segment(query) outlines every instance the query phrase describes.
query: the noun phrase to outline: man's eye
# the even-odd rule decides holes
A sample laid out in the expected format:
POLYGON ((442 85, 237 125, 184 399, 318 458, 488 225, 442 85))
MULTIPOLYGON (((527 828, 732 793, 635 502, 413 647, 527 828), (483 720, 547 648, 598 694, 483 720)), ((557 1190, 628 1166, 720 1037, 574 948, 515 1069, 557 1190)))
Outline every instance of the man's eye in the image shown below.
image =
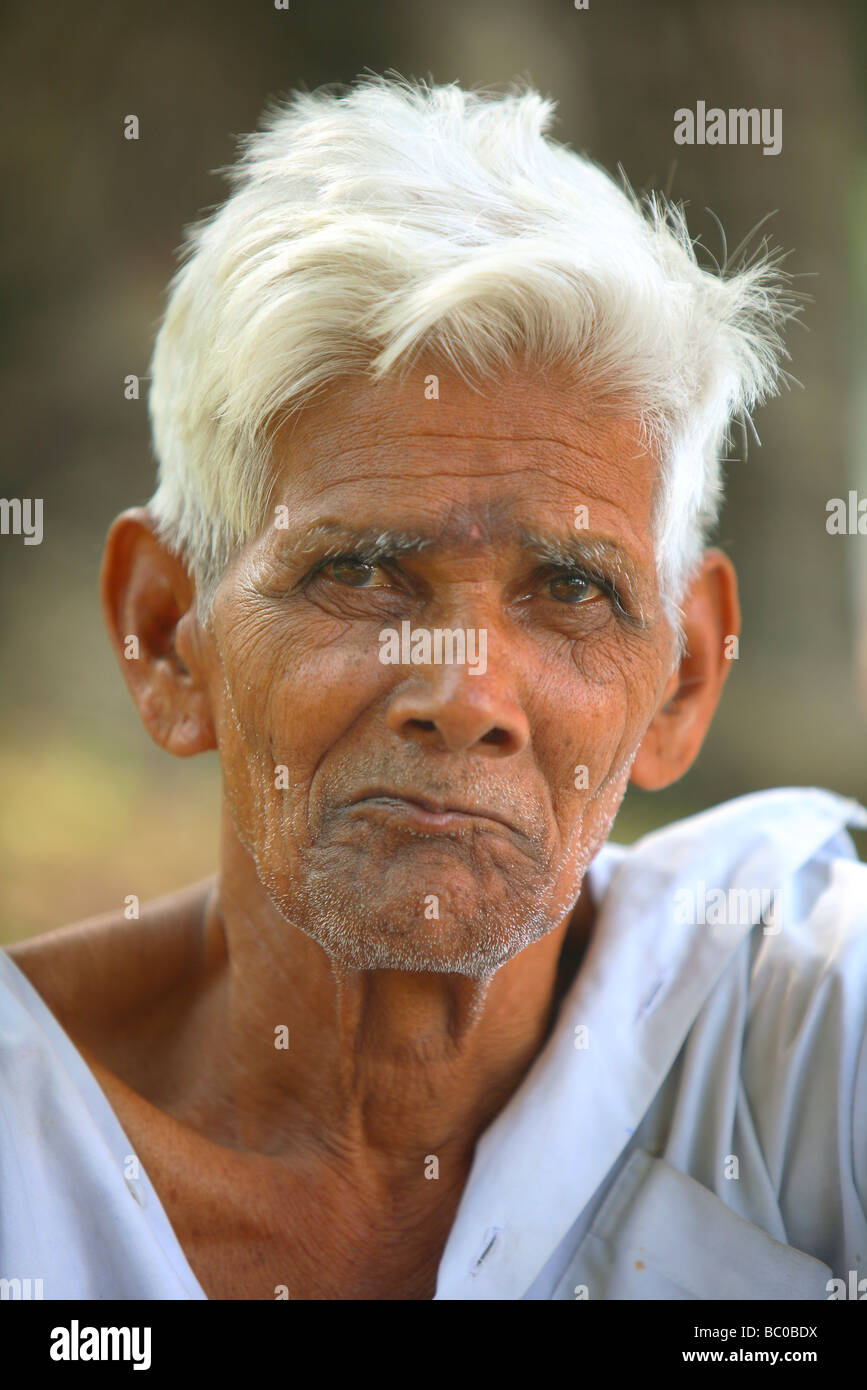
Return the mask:
POLYGON ((351 557, 338 557, 327 562, 320 568, 319 573, 324 574, 345 586, 357 588, 369 588, 387 586, 388 578, 381 566, 370 563, 351 557), (379 582, 375 581, 377 575, 381 576, 379 582))
POLYGON ((579 574, 566 574, 553 577, 547 581, 547 587, 552 597, 561 602, 573 604, 583 604, 601 595, 603 591, 588 578, 579 574))

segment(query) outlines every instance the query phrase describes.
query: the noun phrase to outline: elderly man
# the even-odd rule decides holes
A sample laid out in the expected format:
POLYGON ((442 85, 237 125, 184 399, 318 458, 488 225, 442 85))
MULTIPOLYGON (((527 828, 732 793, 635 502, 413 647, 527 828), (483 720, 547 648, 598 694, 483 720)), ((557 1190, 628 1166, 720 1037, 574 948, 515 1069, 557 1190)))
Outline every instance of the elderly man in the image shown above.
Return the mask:
POLYGON ((346 91, 301 95, 275 109, 243 150, 226 204, 191 233, 155 348, 150 404, 161 479, 151 505, 119 516, 108 535, 101 582, 105 617, 127 683, 151 738, 180 758, 217 749, 225 788, 219 870, 213 880, 146 907, 136 922, 117 914, 64 929, 1 954, 3 1103, 0 1121, 0 1276, 42 1278, 44 1298, 206 1299, 827 1299, 867 1275, 867 875, 844 828, 866 814, 826 791, 778 790, 742 798, 621 848, 607 840, 629 780, 645 790, 671 785, 695 760, 725 682, 740 621, 732 563, 705 543, 720 500, 720 457, 729 422, 772 392, 779 378, 780 329, 794 307, 771 257, 719 277, 699 267, 680 213, 657 200, 641 208, 599 169, 546 136, 552 106, 530 90, 502 98, 370 77, 346 91))

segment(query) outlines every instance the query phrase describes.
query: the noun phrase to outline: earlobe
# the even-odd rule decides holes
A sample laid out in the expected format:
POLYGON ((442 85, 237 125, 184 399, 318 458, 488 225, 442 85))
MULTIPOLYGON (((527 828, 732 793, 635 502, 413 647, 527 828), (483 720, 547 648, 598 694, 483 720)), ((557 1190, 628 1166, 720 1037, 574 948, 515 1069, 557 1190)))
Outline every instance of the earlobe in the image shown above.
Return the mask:
POLYGON ((736 575, 730 560, 722 551, 711 549, 707 551, 683 601, 685 652, 664 688, 657 709, 636 754, 630 780, 643 790, 658 790, 680 779, 694 762, 708 730, 730 668, 741 624, 736 575))
POLYGON ((148 733, 159 746, 182 758, 217 747, 199 638, 200 630, 193 611, 194 588, 182 561, 166 549, 158 537, 149 514, 142 508, 125 511, 112 524, 107 538, 100 577, 101 600, 106 627, 123 674, 148 733))

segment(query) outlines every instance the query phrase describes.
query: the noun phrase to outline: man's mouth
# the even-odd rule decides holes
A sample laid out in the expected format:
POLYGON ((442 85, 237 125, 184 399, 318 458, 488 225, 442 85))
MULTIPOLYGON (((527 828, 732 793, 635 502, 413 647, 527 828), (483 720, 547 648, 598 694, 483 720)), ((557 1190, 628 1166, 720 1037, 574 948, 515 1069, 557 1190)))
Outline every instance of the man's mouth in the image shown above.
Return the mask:
POLYGON ((372 815, 385 821, 404 822, 409 826, 432 833, 479 830, 487 822, 491 828, 517 833, 517 829, 499 810, 488 805, 457 797, 438 799, 412 789, 397 789, 377 787, 364 790, 350 802, 349 810, 372 815))

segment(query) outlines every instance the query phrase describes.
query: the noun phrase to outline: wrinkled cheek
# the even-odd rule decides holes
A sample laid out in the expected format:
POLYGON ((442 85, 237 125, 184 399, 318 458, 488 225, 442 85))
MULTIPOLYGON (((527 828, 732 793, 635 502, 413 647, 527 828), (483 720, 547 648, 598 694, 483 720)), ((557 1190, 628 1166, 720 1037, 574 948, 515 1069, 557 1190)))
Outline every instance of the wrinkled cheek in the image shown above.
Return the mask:
MULTIPOLYGON (((262 716, 266 707, 264 702, 259 710, 234 701, 228 693, 219 732, 219 747, 225 796, 239 839, 261 869, 267 866, 270 872, 277 872, 294 859, 298 835, 303 832, 298 762, 292 744, 270 737, 262 716)), ((285 722, 278 717, 275 726, 279 734, 285 722)))
POLYGON ((610 778, 620 779, 625 762, 632 760, 655 709, 660 665, 658 653, 644 638, 630 633, 617 641, 603 641, 576 646, 573 655, 573 665, 580 678, 579 686, 584 714, 579 740, 583 747, 576 761, 585 761, 591 768, 587 790, 591 795, 600 792, 610 778))
MULTIPOLYGON (((562 857, 554 901, 566 913, 577 899, 584 873, 608 837, 627 788, 631 769, 647 722, 645 704, 653 702, 645 671, 600 646, 576 653, 573 667, 581 672, 581 682, 573 686, 568 740, 564 746, 561 719, 559 740, 551 745, 550 767, 556 766, 554 805, 556 818, 561 828, 562 857)), ((555 735, 559 725, 553 715, 549 726, 555 735)))
POLYGON ((627 787, 631 768, 635 756, 634 752, 618 764, 610 767, 592 791, 584 793, 565 844, 564 855, 553 898, 555 904, 561 915, 570 910, 579 896, 582 880, 591 862, 607 840, 627 787))
MULTIPOLYGON (((545 709, 541 714, 536 743, 551 791, 556 819, 561 826, 568 826, 580 818, 612 776, 618 773, 640 735, 638 704, 630 687, 628 674, 616 663, 606 659, 604 681, 575 681, 573 670, 568 681, 549 686, 545 692, 545 709)), ((597 673, 601 664, 594 657, 597 673)))
POLYGON ((613 627, 613 619, 604 632, 598 633, 588 640, 573 643, 570 652, 572 668, 584 688, 601 693, 610 690, 621 691, 626 683, 631 684, 645 676, 652 667, 655 671, 657 661, 654 651, 648 648, 647 639, 635 632, 613 627))
POLYGON ((582 878, 608 838, 629 781, 629 771, 635 758, 634 752, 628 758, 607 770, 592 791, 585 792, 572 825, 565 850, 560 876, 559 897, 567 911, 577 898, 582 878))

